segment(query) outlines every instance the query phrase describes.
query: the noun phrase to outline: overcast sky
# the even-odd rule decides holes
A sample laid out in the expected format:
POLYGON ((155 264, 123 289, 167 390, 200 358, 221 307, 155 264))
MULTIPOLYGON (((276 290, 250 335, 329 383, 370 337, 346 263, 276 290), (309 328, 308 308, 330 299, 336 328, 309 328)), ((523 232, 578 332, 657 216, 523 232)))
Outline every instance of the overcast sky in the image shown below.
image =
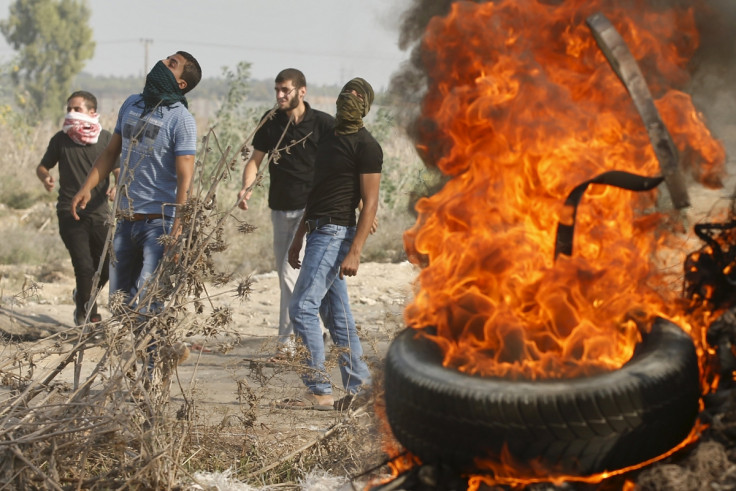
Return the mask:
MULTIPOLYGON (((151 40, 148 49, 149 66, 177 50, 189 51, 199 60, 205 77, 220 77, 223 66, 234 67, 240 61, 251 62, 251 77, 258 79, 271 79, 284 67, 300 68, 306 75, 308 83, 341 85, 352 77, 363 76, 378 90, 387 87, 390 76, 409 55, 398 48, 398 22, 407 0, 88 0, 96 45, 94 56, 83 70, 96 75, 140 75, 144 74, 146 40, 151 40)), ((15 54, 0 34, 0 62, 8 62, 15 54)), ((7 18, 12 0, 0 0, 0 18, 7 18)))

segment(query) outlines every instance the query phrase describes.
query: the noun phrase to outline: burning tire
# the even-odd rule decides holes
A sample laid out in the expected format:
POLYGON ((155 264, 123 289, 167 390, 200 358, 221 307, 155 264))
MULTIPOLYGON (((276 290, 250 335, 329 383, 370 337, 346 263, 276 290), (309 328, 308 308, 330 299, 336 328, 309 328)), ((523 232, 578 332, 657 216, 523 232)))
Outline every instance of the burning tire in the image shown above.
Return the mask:
MULTIPOLYGON (((532 464, 539 473, 540 465, 550 475, 584 476, 624 468, 649 460, 670 450, 687 437, 698 415, 700 390, 698 362, 692 339, 677 326, 668 321, 657 319, 630 361, 619 370, 594 376, 568 380, 516 381, 467 375, 441 366, 442 355, 437 344, 408 328, 395 339, 388 351, 385 374, 386 413, 394 434, 400 443, 426 463, 445 464, 463 471, 478 471, 475 458, 486 458, 499 462, 503 451, 505 463, 532 464)), ((516 477, 531 477, 529 469, 516 477)))

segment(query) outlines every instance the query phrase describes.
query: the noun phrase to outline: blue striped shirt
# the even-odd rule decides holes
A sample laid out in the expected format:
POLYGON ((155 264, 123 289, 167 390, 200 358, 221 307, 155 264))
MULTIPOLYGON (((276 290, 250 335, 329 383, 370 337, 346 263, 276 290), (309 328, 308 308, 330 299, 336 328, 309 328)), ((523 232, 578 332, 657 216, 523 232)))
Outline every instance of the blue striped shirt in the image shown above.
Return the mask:
POLYGON ((122 152, 120 161, 121 177, 125 186, 120 199, 120 209, 124 212, 174 216, 177 187, 175 159, 179 156, 196 154, 196 124, 193 116, 180 102, 168 107, 158 107, 141 118, 144 104, 140 93, 127 98, 119 110, 116 126, 114 132, 122 136, 122 152))

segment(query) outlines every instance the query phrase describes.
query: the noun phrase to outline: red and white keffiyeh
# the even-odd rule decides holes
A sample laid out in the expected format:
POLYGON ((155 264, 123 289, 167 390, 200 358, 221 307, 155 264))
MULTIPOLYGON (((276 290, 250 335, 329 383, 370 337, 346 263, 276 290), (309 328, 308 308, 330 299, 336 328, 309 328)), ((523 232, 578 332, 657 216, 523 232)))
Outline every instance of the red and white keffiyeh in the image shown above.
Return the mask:
POLYGON ((93 144, 97 142, 101 129, 99 122, 99 116, 95 115, 94 116, 77 112, 69 112, 66 116, 63 124, 62 131, 68 135, 75 143, 82 145, 93 144))

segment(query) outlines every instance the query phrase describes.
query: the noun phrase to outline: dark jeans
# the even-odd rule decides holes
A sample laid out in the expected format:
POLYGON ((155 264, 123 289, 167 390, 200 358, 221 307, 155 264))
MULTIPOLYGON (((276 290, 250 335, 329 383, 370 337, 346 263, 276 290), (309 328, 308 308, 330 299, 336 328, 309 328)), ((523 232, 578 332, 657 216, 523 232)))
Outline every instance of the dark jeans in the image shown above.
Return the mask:
MULTIPOLYGON (((70 255, 72 262, 76 279, 76 323, 81 323, 87 314, 86 305, 90 298, 94 274, 98 269, 107 234, 107 228, 104 217, 98 216, 82 216, 79 221, 75 220, 68 211, 57 214, 59 221, 59 233, 70 255)), ((98 286, 101 288, 108 280, 109 270, 109 254, 105 259, 105 263, 102 269, 98 286)), ((97 307, 96 302, 91 308, 90 316, 97 315, 97 307)))

